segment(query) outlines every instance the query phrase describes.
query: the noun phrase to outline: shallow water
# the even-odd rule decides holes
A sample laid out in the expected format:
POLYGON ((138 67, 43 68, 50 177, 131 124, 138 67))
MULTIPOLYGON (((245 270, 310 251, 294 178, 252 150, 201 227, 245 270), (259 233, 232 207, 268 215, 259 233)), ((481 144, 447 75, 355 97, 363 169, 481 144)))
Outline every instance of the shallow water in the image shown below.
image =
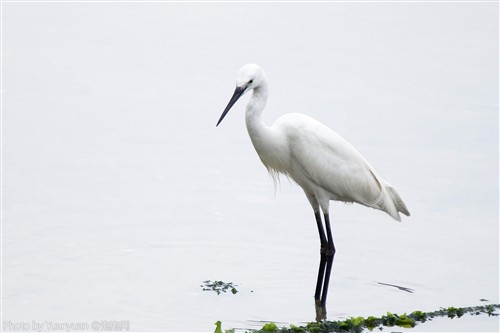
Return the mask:
MULTIPOLYGON (((3 3, 2 283, 3 321, 24 322, 38 321, 89 322, 97 320, 128 320, 133 331, 212 331, 214 322, 221 319, 224 328, 260 328, 265 321, 300 324, 314 319, 314 291, 320 247, 312 211, 300 188, 284 180, 276 190, 248 140, 243 115, 246 98, 242 98, 218 128, 214 125, 231 95, 238 68, 248 62, 258 63, 266 70, 271 85, 270 98, 264 117, 269 123, 285 112, 304 112, 345 135, 402 195, 413 216, 397 223, 384 213, 358 206, 332 203, 331 212, 337 251, 327 307, 329 319, 419 310, 432 311, 441 307, 478 305, 481 298, 499 303, 498 138, 498 4, 360 3, 299 4, 101 3, 3 3), (237 295, 204 292, 199 284, 208 279, 237 283, 237 295), (378 282, 403 286, 415 290, 412 294, 378 282)), ((494 325, 486 324, 476 329, 491 330, 494 325)))

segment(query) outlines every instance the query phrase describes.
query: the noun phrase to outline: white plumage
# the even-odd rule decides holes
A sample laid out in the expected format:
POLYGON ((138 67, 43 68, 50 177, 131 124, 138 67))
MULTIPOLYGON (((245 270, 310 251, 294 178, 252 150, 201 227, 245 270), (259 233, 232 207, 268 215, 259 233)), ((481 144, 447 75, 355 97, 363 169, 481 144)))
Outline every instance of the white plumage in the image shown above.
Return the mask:
POLYGON ((218 126, 230 109, 245 92, 254 91, 247 105, 245 117, 247 129, 252 142, 261 160, 275 181, 280 173, 294 180, 304 191, 314 211, 321 243, 321 257, 315 293, 317 320, 326 319, 326 301, 333 259, 336 251, 333 240, 329 216, 329 200, 353 202, 384 211, 397 220, 401 220, 400 213, 410 216, 410 214, 402 199, 393 187, 380 177, 364 157, 348 142, 344 138, 321 123, 303 114, 293 113, 282 116, 271 126, 266 125, 261 118, 268 96, 268 84, 264 71, 256 64, 248 64, 241 68, 238 75, 235 92, 217 123, 218 126), (324 228, 320 212, 320 207, 324 217, 324 228))
POLYGON ((401 220, 399 212, 409 216, 409 212, 400 196, 392 186, 380 177, 364 157, 348 142, 341 136, 313 118, 297 113, 291 113, 278 118, 272 127, 262 121, 261 114, 267 102, 268 88, 266 75, 258 65, 248 64, 240 70, 237 81, 237 92, 221 117, 219 123, 240 96, 253 89, 253 94, 246 108, 246 124, 250 138, 262 162, 274 177, 279 173, 288 176, 301 186, 315 211, 321 206, 322 212, 328 212, 330 200, 353 202, 384 211, 397 220, 401 220))

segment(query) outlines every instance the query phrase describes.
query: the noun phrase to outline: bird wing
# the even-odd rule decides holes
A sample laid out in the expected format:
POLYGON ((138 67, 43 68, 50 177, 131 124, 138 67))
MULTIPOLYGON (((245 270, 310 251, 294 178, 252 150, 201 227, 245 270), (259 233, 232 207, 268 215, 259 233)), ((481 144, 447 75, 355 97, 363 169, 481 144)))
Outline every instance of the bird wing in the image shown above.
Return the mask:
POLYGON ((291 174, 292 177, 305 178, 316 186, 325 190, 330 193, 331 199, 349 202, 356 202, 368 206, 380 209, 379 204, 386 185, 384 181, 378 177, 373 169, 362 155, 348 142, 341 136, 316 120, 301 114, 289 114, 280 118, 277 124, 286 134, 292 156, 291 160, 296 164, 291 174))

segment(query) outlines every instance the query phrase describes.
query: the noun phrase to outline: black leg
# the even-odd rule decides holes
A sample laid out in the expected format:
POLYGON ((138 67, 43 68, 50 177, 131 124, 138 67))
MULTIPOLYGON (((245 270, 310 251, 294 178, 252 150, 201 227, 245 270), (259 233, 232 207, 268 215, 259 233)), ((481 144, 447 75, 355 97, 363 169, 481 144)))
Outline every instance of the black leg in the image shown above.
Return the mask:
POLYGON ((321 244, 320 257, 320 261, 316 286, 315 295, 316 319, 317 321, 326 320, 326 302, 333 261, 335 253, 335 248, 332 235, 331 226, 328 213, 324 213, 324 219, 326 230, 326 235, 322 222, 320 212, 315 212, 315 216, 318 228, 321 244))
POLYGON ((328 247, 327 252, 327 256, 331 256, 333 258, 335 254, 336 250, 335 249, 333 238, 331 230, 331 227, 328 213, 325 213, 324 215, 325 223, 327 234, 327 241, 328 247))
POLYGON ((319 234, 320 238, 321 248, 321 253, 323 253, 324 249, 323 249, 327 244, 328 241, 325 235, 321 218, 321 215, 319 211, 317 212, 315 212, 315 216, 317 224, 319 234))
POLYGON ((323 281, 325 272, 326 264, 327 262, 325 254, 321 254, 320 262, 319 267, 317 280, 315 294, 315 300, 319 302, 321 298, 320 298, 322 290, 323 281))
POLYGON ((325 276, 321 298, 321 305, 324 309, 326 306, 326 302, 329 284, 331 273, 333 262, 333 256, 328 256, 326 262, 325 276))
POLYGON ((323 284, 325 270, 326 262, 326 257, 327 241, 323 227, 321 216, 319 212, 315 212, 315 216, 317 224, 319 234, 320 238, 320 261, 317 279, 315 294, 315 300, 319 301, 320 299, 322 286, 323 284))
POLYGON ((327 238, 326 261, 326 268, 323 287, 321 298, 321 305, 325 308, 327 296, 332 267, 335 253, 336 252, 334 244, 332 235, 330 222, 328 213, 324 214, 325 223, 327 234, 327 238))

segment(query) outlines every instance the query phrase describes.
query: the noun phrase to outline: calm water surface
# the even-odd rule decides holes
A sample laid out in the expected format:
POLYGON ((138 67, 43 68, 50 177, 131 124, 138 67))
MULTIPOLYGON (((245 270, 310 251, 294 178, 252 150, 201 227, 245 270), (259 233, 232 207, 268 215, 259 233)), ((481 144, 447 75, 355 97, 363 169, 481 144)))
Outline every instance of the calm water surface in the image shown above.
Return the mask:
MULTIPOLYGON (((258 62, 268 73, 271 96, 264 117, 269 123, 285 112, 308 113, 345 136, 401 194, 413 215, 399 224, 381 212, 354 205, 333 203, 331 210, 337 252, 327 307, 330 319, 418 310, 431 311, 444 306, 472 306, 482 298, 498 303, 499 240, 498 211, 498 4, 450 3, 431 4, 343 3, 316 4, 40 3, 4 3, 3 8, 3 159, 2 236, 3 320, 27 321, 91 322, 95 320, 129 320, 133 331, 212 331, 215 320, 222 320, 224 328, 256 328, 264 321, 298 324, 315 319, 313 293, 319 259, 319 242, 313 214, 301 189, 283 178, 276 190, 252 147, 244 125, 244 106, 248 97, 241 99, 218 129, 214 125, 232 93, 237 70, 245 63, 258 62), (237 295, 204 292, 199 284, 208 279, 237 283, 237 295), (413 288, 412 294, 378 282, 413 288)), ((498 330, 498 322, 479 327, 485 330, 498 330)))

